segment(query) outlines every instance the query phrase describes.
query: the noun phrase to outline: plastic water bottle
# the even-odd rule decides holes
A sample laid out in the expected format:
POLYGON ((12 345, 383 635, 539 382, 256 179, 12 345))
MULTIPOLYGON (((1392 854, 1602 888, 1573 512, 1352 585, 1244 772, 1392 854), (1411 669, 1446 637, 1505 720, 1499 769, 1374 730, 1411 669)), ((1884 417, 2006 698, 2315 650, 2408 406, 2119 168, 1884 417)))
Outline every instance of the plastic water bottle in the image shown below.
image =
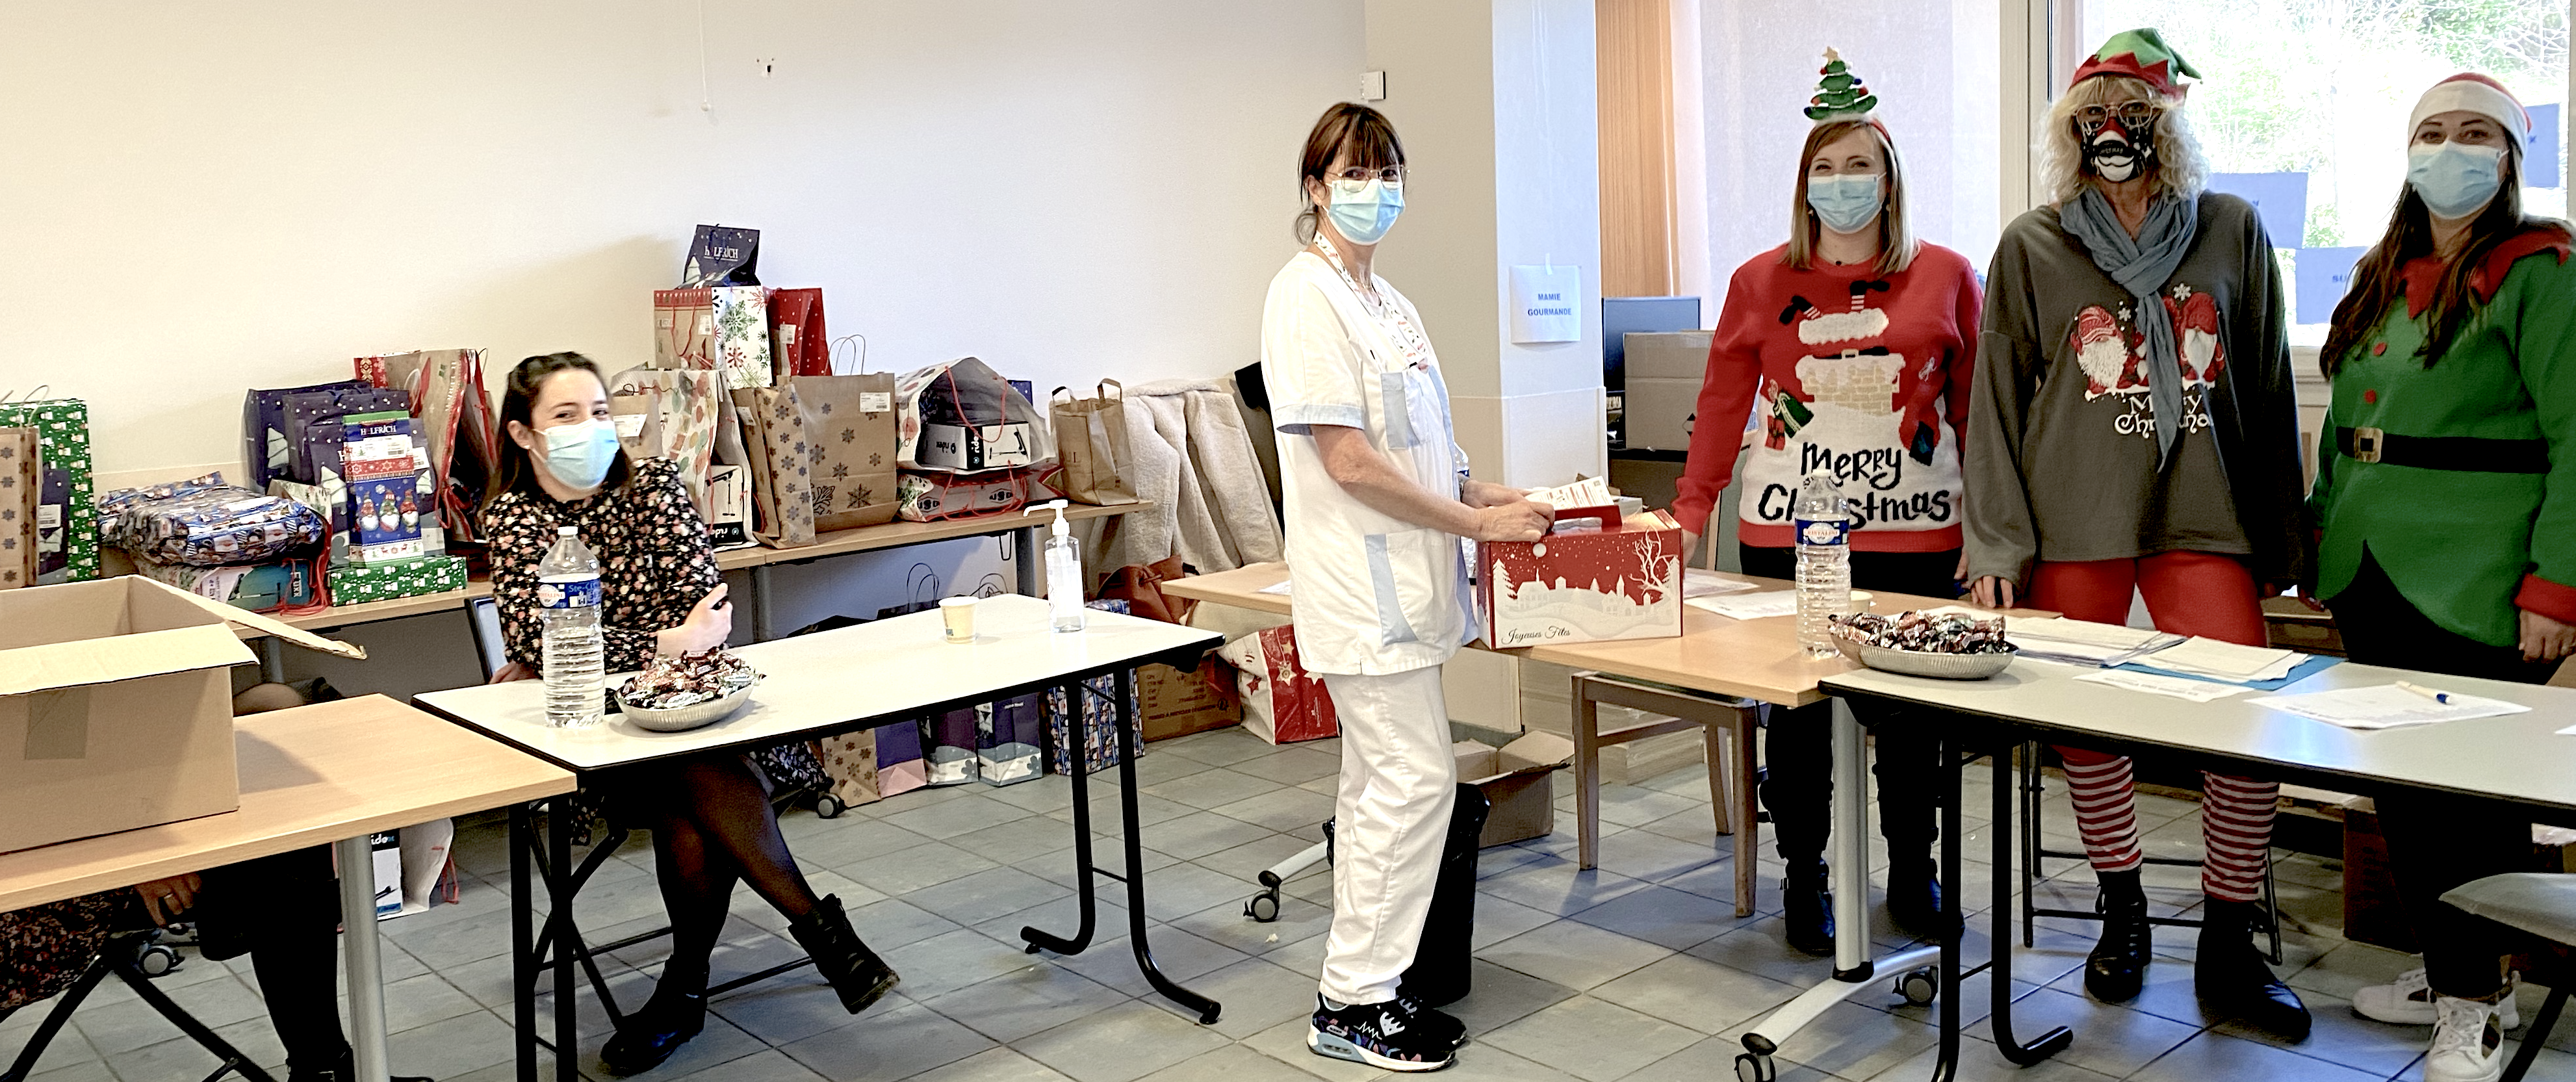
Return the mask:
POLYGON ((580 727, 598 724, 603 716, 603 642, 599 618, 600 593, 598 561, 571 526, 561 526, 558 539, 539 564, 537 597, 543 616, 542 663, 548 724, 558 727, 580 727))
POLYGON ((1796 575, 1799 641, 1811 657, 1824 658, 1838 654, 1830 630, 1830 617, 1851 611, 1848 538, 1850 521, 1846 500, 1834 475, 1826 469, 1809 472, 1802 480, 1792 516, 1796 543, 1796 575))

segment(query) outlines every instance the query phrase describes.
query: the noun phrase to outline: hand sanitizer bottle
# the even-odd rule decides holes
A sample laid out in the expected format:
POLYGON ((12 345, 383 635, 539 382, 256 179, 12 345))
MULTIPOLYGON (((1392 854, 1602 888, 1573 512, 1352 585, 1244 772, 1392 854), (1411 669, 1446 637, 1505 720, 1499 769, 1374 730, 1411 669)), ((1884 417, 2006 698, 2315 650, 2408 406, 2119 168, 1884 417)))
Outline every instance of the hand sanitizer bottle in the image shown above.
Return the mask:
POLYGON ((1024 515, 1041 510, 1052 510, 1055 514, 1050 539, 1043 545, 1051 628, 1056 632, 1078 632, 1084 629, 1086 610, 1083 603, 1083 575, 1079 553, 1079 542, 1069 535, 1069 524, 1063 515, 1070 501, 1061 499, 1024 509, 1024 515))

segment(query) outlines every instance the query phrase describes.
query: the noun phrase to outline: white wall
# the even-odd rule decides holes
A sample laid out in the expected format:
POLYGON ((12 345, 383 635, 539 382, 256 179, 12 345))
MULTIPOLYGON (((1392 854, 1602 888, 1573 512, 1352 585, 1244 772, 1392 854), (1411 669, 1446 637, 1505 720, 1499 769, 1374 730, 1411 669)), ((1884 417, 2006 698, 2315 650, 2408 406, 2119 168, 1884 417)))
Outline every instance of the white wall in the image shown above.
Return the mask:
POLYGON ((44 384, 92 403, 96 465, 106 476, 236 461, 241 390, 345 377, 350 356, 448 345, 486 347, 494 377, 527 354, 573 348, 617 367, 650 357, 648 290, 674 282, 692 224, 717 221, 763 228, 762 280, 825 287, 830 330, 869 336, 871 368, 898 370, 969 353, 1039 385, 1215 375, 1255 360, 1262 287, 1290 253, 1297 150, 1316 113, 1353 93, 1363 60, 1360 0, 1267 4, 1156 0, 868 0, 704 0, 676 0, 456 0, 416 6, 279 0, 248 6, 141 0, 56 5, 1 0, 0 231, 14 249, 0 276, 16 327, 0 339, 0 390, 44 384))

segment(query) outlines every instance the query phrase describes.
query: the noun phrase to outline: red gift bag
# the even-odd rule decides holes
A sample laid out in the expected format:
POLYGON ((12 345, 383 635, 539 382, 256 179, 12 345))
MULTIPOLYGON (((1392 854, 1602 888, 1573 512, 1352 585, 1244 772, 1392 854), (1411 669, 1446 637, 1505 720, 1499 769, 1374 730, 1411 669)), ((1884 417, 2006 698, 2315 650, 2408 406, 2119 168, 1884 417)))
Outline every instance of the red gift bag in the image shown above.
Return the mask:
POLYGON ((1274 744, 1329 738, 1338 734, 1337 717, 1325 682, 1299 665, 1292 626, 1281 626, 1238 638, 1226 644, 1217 656, 1238 669, 1244 728, 1274 744))
POLYGON ((823 308, 822 291, 818 288, 781 288, 769 290, 767 314, 772 340, 772 367, 775 382, 782 384, 791 377, 833 376, 823 308))

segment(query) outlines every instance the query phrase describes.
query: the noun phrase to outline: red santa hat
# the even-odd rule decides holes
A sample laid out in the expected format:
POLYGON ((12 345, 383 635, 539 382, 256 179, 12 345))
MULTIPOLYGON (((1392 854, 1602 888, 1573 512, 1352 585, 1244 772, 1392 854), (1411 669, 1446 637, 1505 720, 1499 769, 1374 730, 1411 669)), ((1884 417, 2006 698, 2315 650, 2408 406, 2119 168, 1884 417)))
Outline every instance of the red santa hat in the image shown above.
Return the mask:
POLYGON ((2512 139, 2518 150, 2526 150, 2531 123, 2528 113, 2515 96, 2496 80, 2484 74, 2463 72, 2439 81, 2420 98, 2408 120, 2407 131, 2411 143, 2412 133, 2428 118, 2445 112, 2466 111, 2492 120, 2512 139))

